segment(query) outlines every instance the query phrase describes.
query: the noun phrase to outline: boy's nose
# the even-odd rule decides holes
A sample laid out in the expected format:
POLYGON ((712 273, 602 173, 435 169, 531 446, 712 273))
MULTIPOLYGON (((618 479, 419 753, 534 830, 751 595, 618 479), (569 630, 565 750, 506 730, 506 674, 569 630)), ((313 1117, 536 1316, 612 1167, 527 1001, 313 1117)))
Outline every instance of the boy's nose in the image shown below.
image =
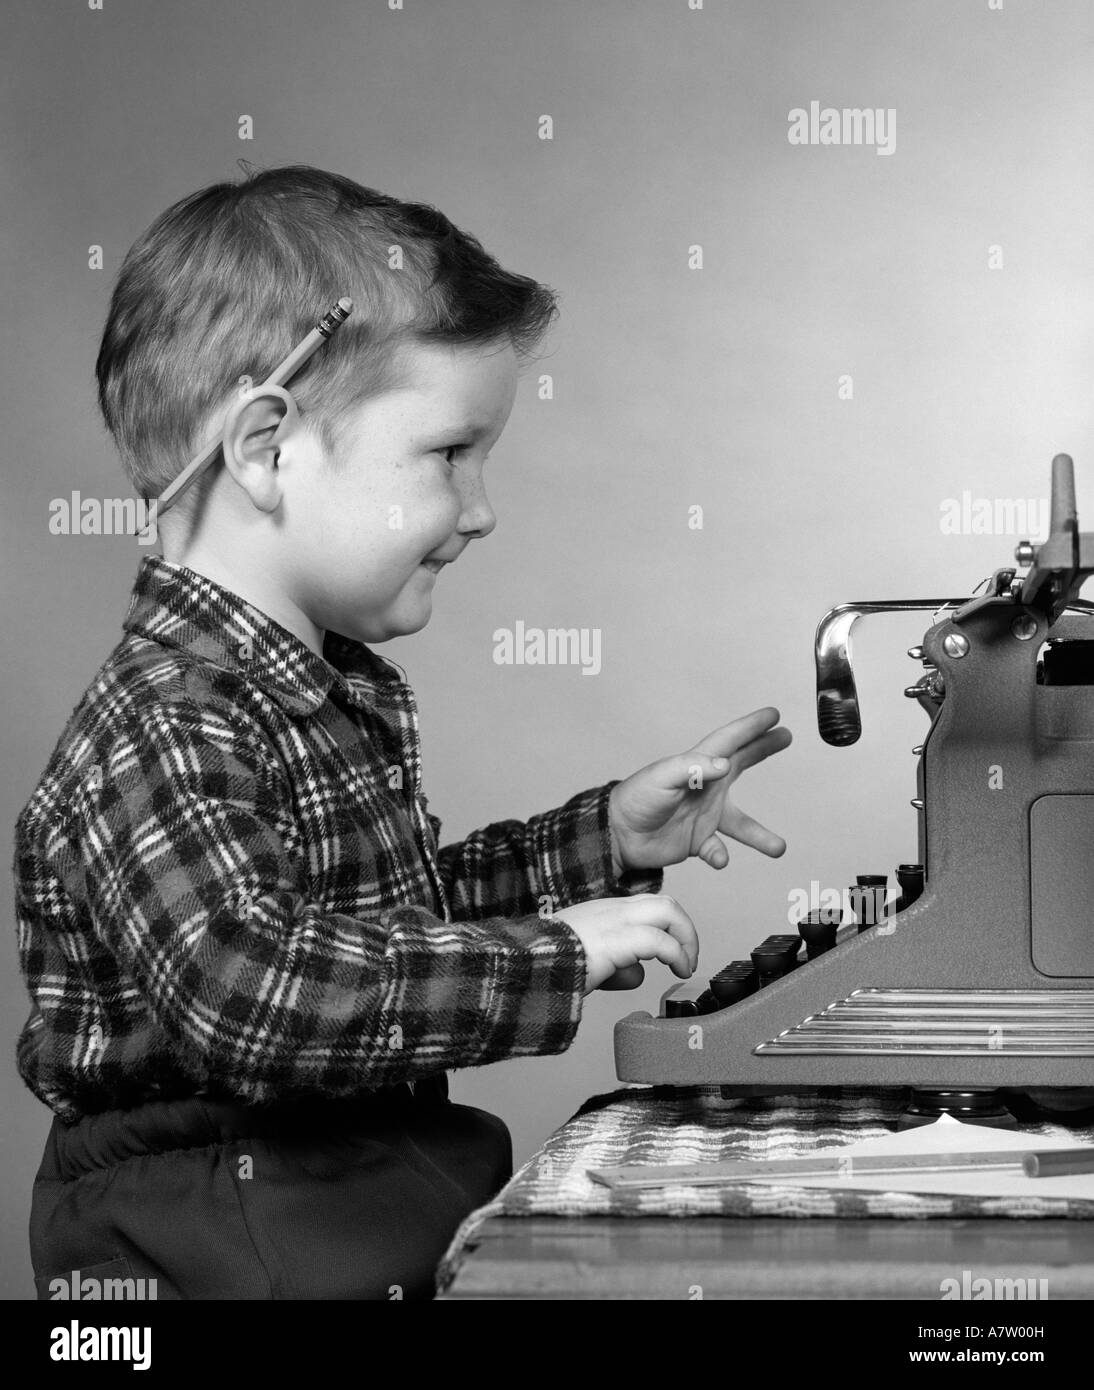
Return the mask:
POLYGON ((489 502, 484 486, 480 480, 477 485, 470 486, 464 494, 464 505, 457 528, 461 534, 470 534, 483 537, 491 533, 496 528, 496 516, 489 502))

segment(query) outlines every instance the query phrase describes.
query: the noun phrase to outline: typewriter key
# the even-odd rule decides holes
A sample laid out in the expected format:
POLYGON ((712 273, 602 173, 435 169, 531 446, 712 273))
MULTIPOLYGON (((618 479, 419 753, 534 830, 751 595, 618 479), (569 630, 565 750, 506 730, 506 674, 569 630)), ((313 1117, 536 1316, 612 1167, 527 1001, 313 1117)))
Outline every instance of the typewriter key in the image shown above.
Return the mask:
POLYGON ((884 920, 886 916, 887 884, 887 875, 858 875, 856 885, 848 890, 852 910, 857 920, 860 933, 884 920))
POLYGON ((661 997, 660 1017, 670 1018, 689 1017, 716 1011, 719 1005, 711 990, 693 978, 670 987, 661 997))
POLYGON ((896 913, 902 911, 916 901, 924 892, 924 866, 920 864, 900 864, 896 870, 896 877, 901 890, 895 906, 896 913))
POLYGON ((807 959, 811 960, 831 949, 836 945, 837 931, 842 922, 842 915, 837 908, 812 911, 798 923, 798 931, 806 948, 807 959))
POLYGON ((759 985, 762 986, 788 973, 796 967, 798 954, 801 948, 800 937, 783 934, 770 936, 751 952, 751 960, 757 971, 759 985))
POLYGON ((757 987, 757 971, 750 962, 735 961, 712 976, 709 982, 710 991, 717 1001, 719 1008, 735 1003, 753 993, 757 987))

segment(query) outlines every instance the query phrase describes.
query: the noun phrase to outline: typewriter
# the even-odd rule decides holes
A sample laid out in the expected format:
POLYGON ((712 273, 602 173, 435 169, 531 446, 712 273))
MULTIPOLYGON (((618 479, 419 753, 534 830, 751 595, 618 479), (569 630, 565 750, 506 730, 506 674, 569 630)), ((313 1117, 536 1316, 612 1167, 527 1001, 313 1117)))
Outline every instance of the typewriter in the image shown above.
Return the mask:
POLYGON ((712 976, 675 985, 662 997, 660 1017, 635 1011, 615 1025, 615 1059, 619 1079, 665 1087, 717 1086, 724 1097, 804 1091, 825 1086, 911 1088, 904 1125, 927 1122, 943 1113, 988 1124, 1013 1123, 1023 1106, 1075 1108, 1076 1088, 1094 1088, 1094 606, 1076 597, 1094 567, 1094 534, 1078 530, 1071 457, 1053 459, 1049 534, 1042 544, 1019 543, 1015 568, 999 569, 976 597, 842 604, 820 619, 815 644, 817 716, 820 736, 834 747, 852 745, 862 732, 852 661, 851 632, 861 616, 923 609, 932 616, 921 643, 908 651, 924 672, 903 694, 918 701, 931 720, 916 757, 917 854, 894 874, 863 874, 833 908, 806 913, 794 933, 774 934, 712 976))

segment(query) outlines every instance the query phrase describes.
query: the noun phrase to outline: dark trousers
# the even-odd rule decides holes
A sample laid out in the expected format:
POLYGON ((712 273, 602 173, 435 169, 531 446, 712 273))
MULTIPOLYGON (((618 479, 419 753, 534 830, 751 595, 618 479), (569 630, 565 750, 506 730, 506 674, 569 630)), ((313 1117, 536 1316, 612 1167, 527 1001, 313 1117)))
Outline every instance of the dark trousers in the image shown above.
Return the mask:
POLYGON ((362 1100, 247 1108, 198 1098, 147 1103, 135 1109, 94 1115, 66 1127, 55 1118, 33 1191, 30 1231, 32 1259, 39 1299, 57 1297, 57 1278, 155 1279, 158 1299, 422 1299, 434 1296, 434 1270, 462 1219, 493 1196, 511 1175, 511 1138, 501 1119, 475 1108, 411 1095, 407 1087, 394 1087, 362 1100))

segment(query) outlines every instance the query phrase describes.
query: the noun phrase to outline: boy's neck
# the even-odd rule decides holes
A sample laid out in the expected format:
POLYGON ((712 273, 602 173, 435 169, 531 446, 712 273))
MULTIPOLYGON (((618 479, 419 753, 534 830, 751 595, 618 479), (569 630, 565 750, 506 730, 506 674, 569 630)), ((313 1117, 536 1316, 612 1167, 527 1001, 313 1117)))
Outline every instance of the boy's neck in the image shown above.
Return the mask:
POLYGON ((184 566, 235 594, 292 633, 315 654, 322 657, 324 635, 280 587, 266 580, 260 569, 251 566, 244 568, 234 566, 218 554, 213 554, 198 545, 176 552, 164 546, 163 558, 169 562, 184 566))

